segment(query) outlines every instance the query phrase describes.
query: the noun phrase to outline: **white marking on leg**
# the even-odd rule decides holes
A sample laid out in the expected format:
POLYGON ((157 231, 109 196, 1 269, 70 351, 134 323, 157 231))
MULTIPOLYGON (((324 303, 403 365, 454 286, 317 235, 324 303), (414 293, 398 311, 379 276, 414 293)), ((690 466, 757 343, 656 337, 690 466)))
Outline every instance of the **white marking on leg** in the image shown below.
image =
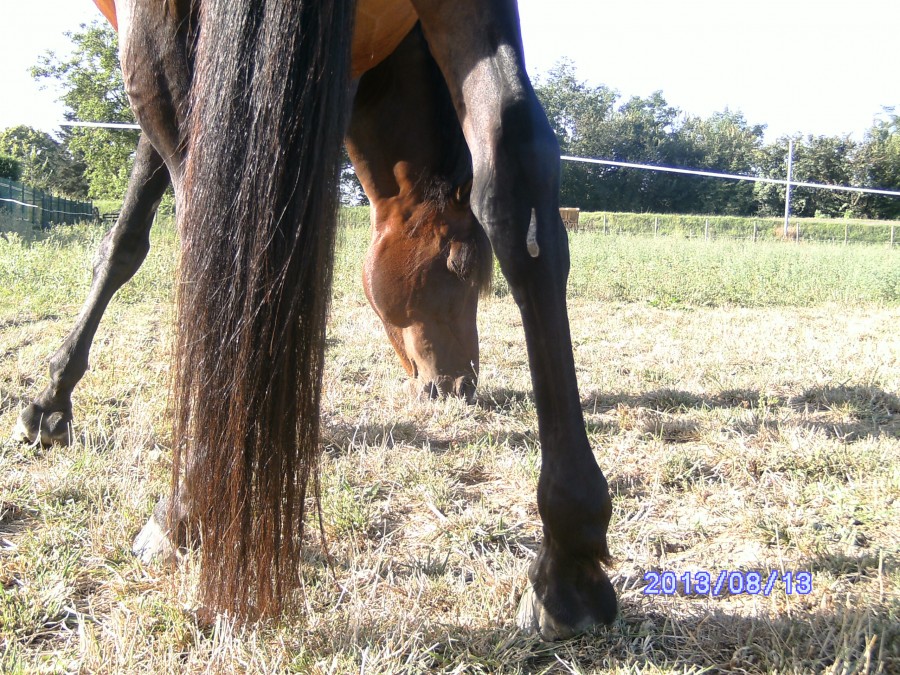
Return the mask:
POLYGON ((38 439, 39 434, 32 436, 21 417, 21 415, 17 420, 15 427, 12 433, 12 440, 22 443, 36 444, 38 439))
POLYGON ((536 258, 539 256, 540 250, 537 240, 537 221, 535 209, 532 209, 532 215, 527 234, 527 249, 532 258, 536 258))

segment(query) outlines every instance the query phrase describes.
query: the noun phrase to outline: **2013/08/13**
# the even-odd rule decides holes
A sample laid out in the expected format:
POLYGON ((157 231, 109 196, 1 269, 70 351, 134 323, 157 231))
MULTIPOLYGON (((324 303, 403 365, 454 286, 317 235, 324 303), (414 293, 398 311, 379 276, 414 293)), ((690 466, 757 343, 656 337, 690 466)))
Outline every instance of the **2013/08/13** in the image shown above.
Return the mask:
POLYGON ((644 580, 648 582, 642 592, 647 595, 675 595, 680 593, 686 595, 696 594, 717 597, 724 594, 734 595, 745 594, 770 596, 776 589, 776 584, 781 581, 786 595, 805 595, 812 592, 812 575, 810 571, 782 572, 773 569, 767 573, 752 571, 734 571, 722 570, 715 574, 705 571, 688 572, 678 575, 673 571, 650 571, 644 574, 644 580))

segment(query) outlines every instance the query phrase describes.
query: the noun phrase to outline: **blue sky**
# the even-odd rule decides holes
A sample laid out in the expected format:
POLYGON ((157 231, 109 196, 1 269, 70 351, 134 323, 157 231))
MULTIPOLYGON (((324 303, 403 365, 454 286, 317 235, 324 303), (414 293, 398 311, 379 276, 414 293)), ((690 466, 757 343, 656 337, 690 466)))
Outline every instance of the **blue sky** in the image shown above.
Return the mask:
MULTIPOLYGON (((899 0, 856 0, 852 2, 797 0, 575 0, 519 0, 528 67, 532 75, 546 72, 560 57, 572 59, 580 77, 592 84, 605 84, 630 97, 662 90, 669 103, 688 113, 705 116, 725 108, 742 111, 750 122, 767 124, 769 140, 786 133, 827 134, 851 133, 859 139, 883 106, 900 106, 900 61, 896 33, 900 20, 899 0)), ((61 34, 101 15, 89 0, 5 0, 0 28, 0 92, 0 128, 22 123, 50 130, 63 115, 53 93, 39 90, 26 71, 45 50, 65 51, 67 43, 61 34)))

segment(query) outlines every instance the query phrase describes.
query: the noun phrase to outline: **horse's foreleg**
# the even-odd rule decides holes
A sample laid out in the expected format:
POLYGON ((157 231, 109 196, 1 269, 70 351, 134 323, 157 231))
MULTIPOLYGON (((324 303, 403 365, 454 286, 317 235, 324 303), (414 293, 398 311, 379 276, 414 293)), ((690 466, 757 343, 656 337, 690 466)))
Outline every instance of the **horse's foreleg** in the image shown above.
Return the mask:
POLYGON ((510 1, 445 3, 438 0, 414 0, 432 51, 450 87, 473 159, 474 179, 471 202, 474 213, 488 233, 523 319, 542 445, 542 464, 538 487, 538 505, 545 537, 529 572, 531 586, 520 606, 518 621, 522 628, 538 632, 546 639, 564 638, 597 623, 611 623, 616 613, 616 595, 600 561, 608 560, 606 533, 612 507, 607 484, 588 443, 577 386, 565 298, 569 261, 567 237, 558 212, 559 149, 525 72, 515 3, 510 1))
POLYGON ((44 444, 70 442, 72 414, 71 393, 87 370, 90 347, 101 318, 112 296, 140 267, 149 249, 149 232, 158 204, 169 182, 169 175, 161 158, 149 142, 142 138, 138 146, 134 167, 119 219, 102 241, 94 262, 93 278, 89 294, 73 329, 49 361, 50 383, 20 415, 14 433, 16 440, 31 442, 39 441, 44 444))

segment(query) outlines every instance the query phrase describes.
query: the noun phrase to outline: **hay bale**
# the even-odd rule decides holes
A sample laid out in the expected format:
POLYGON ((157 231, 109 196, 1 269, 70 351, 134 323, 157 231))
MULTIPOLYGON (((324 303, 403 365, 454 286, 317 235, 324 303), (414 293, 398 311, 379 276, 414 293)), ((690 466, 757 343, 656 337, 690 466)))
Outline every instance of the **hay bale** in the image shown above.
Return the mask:
POLYGON ((576 208, 560 208, 560 216, 567 230, 578 230, 580 209, 576 208))

